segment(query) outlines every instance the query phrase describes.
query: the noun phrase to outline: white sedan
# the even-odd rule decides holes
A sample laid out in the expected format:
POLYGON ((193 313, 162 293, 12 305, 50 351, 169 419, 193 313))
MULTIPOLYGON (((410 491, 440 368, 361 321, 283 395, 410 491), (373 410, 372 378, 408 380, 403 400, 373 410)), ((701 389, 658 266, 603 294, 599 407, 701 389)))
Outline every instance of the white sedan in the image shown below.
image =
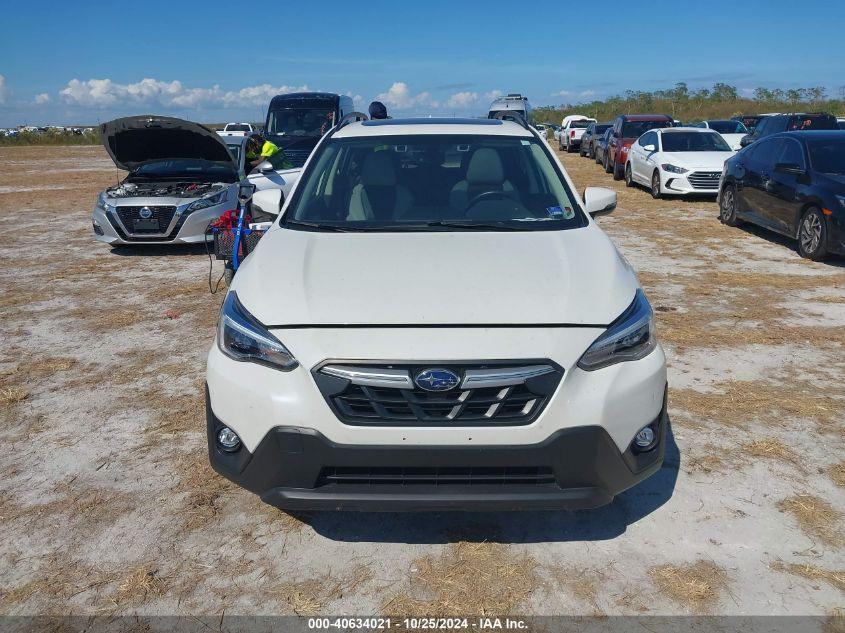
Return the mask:
POLYGON ((651 130, 638 138, 629 151, 625 169, 626 184, 630 187, 639 184, 649 187, 653 198, 659 198, 663 195, 717 194, 724 163, 734 152, 721 135, 709 129, 681 127, 651 130))
POLYGON ((731 148, 737 151, 741 148, 740 140, 750 132, 742 122, 733 120, 705 120, 698 123, 691 124, 690 127, 694 127, 711 129, 721 134, 731 148))

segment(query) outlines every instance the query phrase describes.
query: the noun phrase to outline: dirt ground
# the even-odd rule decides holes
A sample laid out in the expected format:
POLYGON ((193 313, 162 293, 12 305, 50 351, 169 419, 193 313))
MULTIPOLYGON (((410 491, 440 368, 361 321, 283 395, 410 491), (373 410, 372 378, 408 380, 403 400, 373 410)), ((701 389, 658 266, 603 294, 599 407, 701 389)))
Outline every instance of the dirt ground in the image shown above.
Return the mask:
POLYGON ((799 259, 791 243, 763 231, 723 227, 713 200, 653 201, 646 192, 615 183, 593 162, 573 154, 562 157, 578 186, 613 186, 619 193, 619 210, 599 221, 635 268, 658 314, 658 331, 669 357, 671 437, 665 466, 658 474, 599 511, 573 513, 378 515, 316 513, 301 520, 275 510, 214 474, 207 464, 201 385, 221 297, 208 294, 208 261, 203 248, 113 249, 92 240, 90 213, 96 194, 118 176, 101 148, 0 148, 0 424, 0 610, 2 614, 405 614, 834 614, 845 602, 845 441, 845 260, 814 263, 799 259))

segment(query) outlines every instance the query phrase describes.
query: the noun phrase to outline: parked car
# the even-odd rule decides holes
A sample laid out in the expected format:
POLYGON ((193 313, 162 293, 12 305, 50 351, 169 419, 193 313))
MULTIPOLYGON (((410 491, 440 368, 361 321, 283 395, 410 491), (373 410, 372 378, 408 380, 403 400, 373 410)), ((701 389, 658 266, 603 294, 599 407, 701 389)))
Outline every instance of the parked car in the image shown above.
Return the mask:
POLYGON ((797 240, 798 251, 802 257, 820 261, 829 253, 845 254, 845 130, 790 132, 770 135, 745 148, 727 161, 719 192, 720 220, 731 227, 750 222, 797 240))
POLYGON ((795 114, 782 114, 766 116, 760 121, 752 133, 742 138, 740 145, 744 147, 767 136, 781 132, 790 131, 821 130, 838 130, 839 126, 835 117, 825 113, 799 113, 795 114))
MULTIPOLYGON (((213 131, 199 124, 175 118, 145 115, 115 119, 100 126, 100 140, 117 167, 130 172, 123 180, 99 194, 91 217, 95 239, 112 245, 139 244, 201 243, 206 240, 206 227, 225 211, 235 208, 238 183, 243 177, 243 157, 235 158, 223 138, 213 131)), ((240 143, 245 138, 236 137, 240 143)))
POLYGON ((268 108, 264 136, 283 150, 294 167, 302 167, 323 135, 349 113, 355 112, 352 97, 332 93, 310 92, 277 95, 273 97, 268 108))
POLYGON ((673 124, 673 119, 667 115, 651 114, 644 115, 620 115, 614 120, 612 130, 604 156, 604 165, 606 173, 612 173, 615 181, 623 178, 629 148, 640 136, 651 129, 664 128, 671 128, 673 124))
POLYGON ((534 126, 535 128, 543 139, 547 139, 547 134, 548 134, 546 126, 543 124, 539 124, 539 123, 534 126))
POLYGON ((837 122, 839 126, 839 128, 845 130, 845 118, 841 117, 837 117, 837 122))
POLYGON ((206 412, 210 462, 216 471, 276 506, 291 510, 478 510, 532 508, 589 508, 601 505, 660 469, 667 437, 665 357, 653 331, 653 312, 630 266, 590 216, 611 211, 617 202, 613 190, 588 187, 582 201, 556 155, 530 128, 511 121, 476 119, 419 119, 348 123, 323 138, 278 220, 242 264, 221 309, 218 332, 208 356, 206 412))
POLYGON ((511 93, 506 96, 497 98, 492 101, 488 112, 488 118, 494 119, 500 116, 515 112, 520 115, 526 121, 530 121, 531 113, 532 110, 528 98, 518 93, 511 93))
POLYGON ((742 138, 750 132, 740 121, 730 120, 706 120, 695 123, 691 123, 688 127, 694 127, 712 129, 722 135, 722 136, 733 150, 738 150, 742 147, 740 143, 742 138))
POLYGON ((607 173, 608 169, 606 165, 606 159, 607 149, 613 130, 610 126, 594 144, 595 159, 596 163, 605 166, 605 170, 607 173))
POLYGON ((664 195, 717 194, 725 160, 732 155, 733 151, 722 136, 715 131, 698 128, 687 127, 658 129, 647 132, 631 145, 625 167, 625 184, 630 187, 638 184, 649 187, 653 198, 659 198, 664 195))
POLYGON ((561 128, 559 125, 553 124, 548 124, 553 130, 553 135, 555 140, 560 140, 561 128))
POLYGON ((559 150, 570 152, 574 151, 580 147, 583 134, 589 124, 596 122, 596 120, 582 115, 570 115, 563 118, 559 140, 559 150))
POLYGON ((737 121, 742 123, 748 129, 749 133, 753 133, 754 130, 759 123, 766 115, 761 114, 759 115, 737 115, 732 117, 731 120, 737 121))
POLYGON ((591 122, 584 131, 581 140, 579 151, 581 157, 587 156, 591 158, 595 158, 595 144, 605 131, 611 127, 611 123, 605 123, 591 122))
POLYGON ((245 155, 245 147, 248 141, 249 137, 232 136, 223 138, 225 143, 234 157, 242 179, 245 178, 255 186, 257 192, 267 189, 280 189, 284 197, 288 195, 299 177, 302 168, 297 167, 284 169, 277 169, 269 161, 260 164, 249 173, 245 173, 246 160, 245 155))
POLYGON ((247 137, 254 132, 252 124, 246 123, 227 123, 222 131, 218 132, 221 136, 227 137, 225 136, 247 137))

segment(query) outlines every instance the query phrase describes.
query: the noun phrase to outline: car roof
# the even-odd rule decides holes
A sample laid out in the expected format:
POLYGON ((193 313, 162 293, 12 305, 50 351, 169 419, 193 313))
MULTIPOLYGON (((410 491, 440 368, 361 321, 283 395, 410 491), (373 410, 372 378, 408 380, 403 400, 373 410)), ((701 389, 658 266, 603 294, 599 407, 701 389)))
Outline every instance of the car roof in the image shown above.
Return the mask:
POLYGON ((709 128, 687 127, 680 126, 680 127, 657 128, 650 131, 655 131, 663 133, 688 132, 705 133, 712 134, 716 134, 718 133, 709 128))
POLYGON ((424 135, 444 135, 453 134, 509 136, 529 138, 533 136, 531 131, 514 122, 495 119, 447 118, 408 118, 404 119, 371 120, 351 123, 342 127, 333 134, 333 138, 346 138, 376 136, 424 135))
POLYGON ((620 119, 621 118, 627 121, 669 121, 673 120, 667 115, 653 114, 647 114, 645 115, 620 115, 620 119))
POLYGON ((766 138, 787 137, 791 138, 809 140, 845 140, 845 130, 805 130, 801 131, 789 131, 781 132, 764 137, 766 138))

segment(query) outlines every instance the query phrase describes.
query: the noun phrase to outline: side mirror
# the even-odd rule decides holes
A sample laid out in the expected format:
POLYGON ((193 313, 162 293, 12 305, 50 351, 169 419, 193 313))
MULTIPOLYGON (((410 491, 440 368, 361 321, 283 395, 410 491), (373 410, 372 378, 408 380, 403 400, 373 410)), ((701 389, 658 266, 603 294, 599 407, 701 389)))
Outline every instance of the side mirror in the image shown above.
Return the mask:
POLYGON ((252 198, 252 206, 263 214, 271 216, 275 218, 280 212, 283 198, 281 189, 265 189, 255 192, 252 198))
POLYGON ((747 136, 743 136, 740 140, 740 145, 741 147, 745 147, 751 143, 752 141, 751 135, 745 135, 747 136))
POLYGON ((656 151, 656 146, 653 144, 649 144, 642 147, 645 151, 650 153, 656 151))
POLYGON ((268 161, 264 161, 259 164, 257 168, 260 172, 264 174, 269 173, 274 171, 273 165, 268 161))
POLYGON ((586 210, 590 215, 594 217, 612 212, 617 207, 617 193, 612 189, 601 187, 587 187, 584 192, 584 199, 586 210))

